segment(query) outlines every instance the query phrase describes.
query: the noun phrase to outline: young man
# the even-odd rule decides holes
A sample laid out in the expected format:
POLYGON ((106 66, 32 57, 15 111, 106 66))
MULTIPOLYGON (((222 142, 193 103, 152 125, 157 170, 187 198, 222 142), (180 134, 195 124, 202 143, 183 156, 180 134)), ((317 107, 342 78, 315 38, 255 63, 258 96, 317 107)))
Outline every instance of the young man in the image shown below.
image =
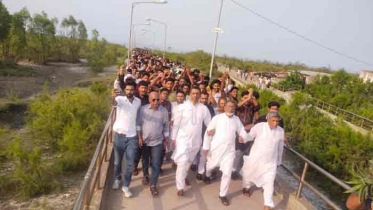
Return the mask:
POLYGON ((117 96, 115 99, 115 103, 117 107, 116 119, 113 126, 113 131, 115 132, 114 147, 114 170, 115 180, 113 185, 113 189, 119 189, 120 184, 121 180, 122 168, 122 160, 125 153, 126 157, 126 164, 125 175, 123 184, 122 189, 126 197, 132 197, 132 192, 128 189, 131 181, 135 157, 137 156, 138 140, 136 129, 136 126, 138 118, 138 112, 141 106, 141 102, 138 98, 134 97, 135 87, 136 89, 136 84, 134 81, 130 81, 125 84, 125 96, 117 96))
POLYGON ((138 89, 137 87, 137 93, 134 95, 141 100, 141 105, 143 106, 149 104, 148 91, 148 82, 144 81, 140 81, 137 85, 138 89))
POLYGON ((202 142, 202 125, 205 124, 206 125, 210 122, 211 118, 209 111, 204 104, 199 103, 200 91, 198 87, 194 86, 191 91, 190 96, 190 100, 181 105, 178 112, 174 118, 174 127, 172 130, 172 145, 176 147, 174 152, 172 158, 177 165, 176 178, 176 185, 178 192, 179 197, 184 195, 185 184, 188 184, 187 178, 187 173, 196 155, 200 150, 202 142))
POLYGON ((231 177, 235 154, 235 144, 236 134, 239 135, 239 138, 246 138, 246 132, 243 125, 238 117, 234 115, 235 111, 236 103, 232 101, 228 101, 224 107, 224 113, 216 115, 211 121, 208 126, 206 131, 203 145, 203 149, 206 156, 207 156, 206 173, 205 183, 210 184, 211 173, 214 168, 219 166, 222 173, 220 192, 219 197, 224 205, 228 206, 229 202, 226 196, 230 183, 231 177))
MULTIPOLYGON (((267 115, 267 122, 263 122, 256 125, 250 130, 249 134, 250 138, 246 139, 251 141, 254 137, 255 140, 249 156, 244 156, 244 164, 242 169, 243 181, 243 195, 250 197, 250 187, 254 184, 258 187, 262 187, 264 191, 263 195, 264 197, 264 210, 268 210, 274 207, 273 198, 274 186, 274 182, 276 175, 277 168, 281 163, 285 136, 282 128, 278 126, 279 122, 281 118, 278 112, 269 112, 267 115)), ((246 142, 246 140, 241 141, 242 142, 246 142)))
POLYGON ((144 177, 142 183, 146 186, 149 182, 149 174, 148 170, 149 166, 149 161, 151 161, 152 172, 150 180, 150 191, 153 196, 158 196, 158 191, 156 187, 161 167, 163 150, 168 143, 169 131, 169 118, 167 110, 160 106, 159 93, 155 92, 151 92, 149 98, 149 104, 144 106, 140 110, 139 119, 137 129, 138 134, 139 138, 139 146, 142 147, 142 151, 143 161, 142 159, 143 171, 144 177))
POLYGON ((229 100, 233 101, 237 104, 239 103, 238 96, 238 89, 239 91, 238 87, 232 87, 229 92, 229 97, 228 95, 229 100))
MULTIPOLYGON (((204 172, 205 172, 206 157, 204 153, 203 152, 202 147, 200 151, 197 155, 191 167, 191 170, 194 171, 198 170, 197 171, 196 179, 202 181, 204 172), (197 165, 198 163, 198 167, 197 165)), ((208 109, 212 119, 215 115, 215 112, 212 106, 208 104, 208 97, 209 97, 207 92, 202 92, 201 95, 200 99, 200 103, 204 104, 208 109)), ((204 123, 203 125, 202 132, 202 141, 207 127, 204 123)))

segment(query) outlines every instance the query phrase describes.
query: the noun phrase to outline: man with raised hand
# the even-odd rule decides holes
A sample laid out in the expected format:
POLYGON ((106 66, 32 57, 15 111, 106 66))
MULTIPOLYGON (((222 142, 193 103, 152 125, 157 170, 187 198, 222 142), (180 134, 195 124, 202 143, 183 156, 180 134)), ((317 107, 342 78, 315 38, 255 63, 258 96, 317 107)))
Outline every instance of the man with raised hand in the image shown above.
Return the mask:
POLYGON ((197 86, 193 86, 190 93, 190 100, 186 102, 179 106, 179 109, 174 118, 174 123, 172 131, 172 144, 175 148, 172 158, 177 165, 176 176, 176 185, 178 192, 179 197, 184 195, 185 184, 188 184, 187 173, 194 159, 199 151, 201 147, 202 141, 202 124, 208 125, 211 119, 211 116, 209 111, 205 105, 199 102, 200 94, 200 90, 197 86))
POLYGON ((219 197, 223 205, 229 206, 229 201, 226 196, 230 183, 231 177, 235 154, 235 145, 236 133, 243 142, 242 138, 247 138, 247 134, 245 130, 243 125, 238 117, 234 115, 236 106, 236 103, 233 101, 228 101, 224 107, 224 113, 219 114, 214 117, 209 124, 204 138, 203 149, 204 152, 207 157, 206 172, 205 183, 209 185, 211 181, 210 179, 212 170, 217 167, 220 167, 222 174, 219 197))
POLYGON ((122 189, 126 197, 132 197, 132 192, 128 189, 131 181, 135 158, 137 157, 138 139, 136 130, 136 126, 138 119, 138 112, 141 106, 141 101, 137 98, 134 95, 136 84, 134 81, 130 80, 124 85, 125 96, 116 96, 114 103, 117 107, 116 115, 116 119, 113 126, 113 131, 115 132, 114 145, 114 170, 115 180, 113 185, 113 189, 119 189, 122 175, 122 161, 124 154, 126 157, 126 166, 124 179, 122 189))
MULTIPOLYGON (((255 125, 249 132, 250 137, 242 142, 249 140, 255 140, 249 156, 244 156, 244 164, 242 169, 243 195, 250 197, 250 187, 254 184, 258 187, 262 187, 264 191, 264 210, 268 210, 274 207, 273 199, 274 185, 274 181, 276 176, 277 168, 281 163, 285 136, 282 128, 278 126, 279 122, 281 118, 278 112, 271 111, 267 115, 267 122, 263 122, 255 125)), ((241 143, 242 139, 240 139, 241 143)))

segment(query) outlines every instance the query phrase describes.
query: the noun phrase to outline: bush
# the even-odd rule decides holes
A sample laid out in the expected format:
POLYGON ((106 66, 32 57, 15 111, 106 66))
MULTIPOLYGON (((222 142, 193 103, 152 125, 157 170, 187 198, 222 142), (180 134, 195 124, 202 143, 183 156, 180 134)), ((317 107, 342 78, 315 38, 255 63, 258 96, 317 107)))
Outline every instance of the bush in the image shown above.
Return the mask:
POLYGON ((334 121, 320 113, 316 108, 311 105, 311 100, 304 94, 298 93, 293 95, 293 100, 291 104, 282 107, 281 109, 285 122, 285 127, 292 141, 294 148, 321 167, 330 172, 335 176, 341 179, 351 179, 350 169, 357 163, 363 163, 367 164, 373 157, 373 135, 365 135, 355 132, 339 119, 334 121))
POLYGON ((90 87, 91 91, 78 89, 64 90, 59 91, 54 97, 47 94, 43 94, 32 102, 29 109, 30 116, 27 123, 32 132, 34 139, 36 139, 38 144, 46 145, 52 151, 60 156, 58 159, 59 167, 63 171, 71 171, 79 169, 85 166, 90 152, 88 148, 93 142, 97 141, 100 135, 110 108, 108 89, 103 83, 96 83, 90 87))
POLYGON ((30 151, 23 146, 20 138, 17 138, 11 143, 7 149, 7 153, 10 159, 15 162, 15 167, 12 173, 12 178, 13 178, 19 192, 20 192, 21 196, 30 197, 43 193, 50 191, 54 185, 52 181, 50 172, 47 167, 47 166, 42 160, 41 156, 40 149, 34 148, 30 151))
POLYGON ((74 89, 70 90, 61 90, 52 99, 51 95, 45 94, 42 95, 30 104, 29 112, 30 116, 27 125, 31 128, 35 138, 40 140, 40 142, 49 146, 54 150, 58 150, 58 142, 64 138, 64 128, 70 125, 70 127, 75 120, 79 120, 83 128, 89 127, 92 123, 92 119, 98 118, 103 119, 109 111, 109 104, 107 103, 108 95, 104 94, 98 95, 91 92, 78 89, 74 89))

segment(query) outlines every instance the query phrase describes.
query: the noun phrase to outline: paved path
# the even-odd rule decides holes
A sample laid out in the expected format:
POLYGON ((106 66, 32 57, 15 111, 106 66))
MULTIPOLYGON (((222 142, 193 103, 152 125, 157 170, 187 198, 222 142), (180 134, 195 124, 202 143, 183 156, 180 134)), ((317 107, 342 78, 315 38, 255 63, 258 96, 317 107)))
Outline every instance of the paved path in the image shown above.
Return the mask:
MULTIPOLYGON (((261 210, 264 208, 263 203, 263 197, 261 189, 254 189, 253 195, 249 198, 242 195, 241 180, 232 180, 228 194, 231 205, 227 207, 222 205, 218 197, 219 188, 220 184, 220 180, 214 180, 210 185, 206 185, 202 182, 195 179, 195 173, 190 171, 189 172, 189 179, 191 183, 191 187, 188 187, 183 197, 177 196, 177 192, 175 184, 175 171, 167 164, 163 165, 164 175, 160 177, 158 185, 159 195, 158 197, 153 198, 150 193, 149 187, 141 185, 142 173, 135 177, 134 176, 130 186, 134 196, 133 198, 125 198, 123 193, 119 190, 115 191, 110 189, 104 198, 106 203, 103 209, 108 210, 117 210, 121 209, 136 210, 218 210, 222 209, 227 210, 231 209, 238 210, 261 210)), ((287 199, 279 196, 274 196, 275 206, 274 210, 286 210, 287 199)), ((112 182, 107 183, 111 186, 112 182)))

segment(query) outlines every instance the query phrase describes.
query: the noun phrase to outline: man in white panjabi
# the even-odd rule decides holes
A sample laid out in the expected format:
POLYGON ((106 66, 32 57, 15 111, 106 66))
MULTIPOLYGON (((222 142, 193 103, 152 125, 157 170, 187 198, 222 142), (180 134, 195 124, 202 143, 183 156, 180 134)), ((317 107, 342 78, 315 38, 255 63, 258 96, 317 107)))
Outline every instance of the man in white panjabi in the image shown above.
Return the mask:
POLYGON ((228 101, 223 108, 225 112, 215 116, 208 125, 207 130, 205 134, 203 146, 204 153, 206 154, 207 158, 205 183, 210 184, 211 173, 213 169, 219 166, 222 174, 219 197, 223 205, 229 206, 229 202, 226 196, 230 183, 233 166, 235 155, 235 144, 236 134, 238 134, 242 142, 244 140, 241 138, 247 138, 247 134, 242 123, 238 117, 234 115, 236 106, 236 103, 232 101, 228 101))
POLYGON ((190 94, 190 100, 183 103, 184 104, 179 105, 179 109, 177 113, 175 113, 171 139, 172 139, 172 144, 175 148, 173 153, 172 158, 177 165, 176 176, 176 185, 178 192, 178 196, 183 196, 184 192, 185 184, 188 184, 188 180, 186 179, 188 170, 189 170, 190 166, 201 147, 202 141, 202 127, 203 123, 207 126, 211 119, 210 113, 207 107, 203 104, 199 103, 200 91, 199 87, 192 87, 190 94))
POLYGON ((258 187, 262 187, 264 191, 264 209, 267 210, 274 207, 273 198, 274 186, 274 182, 276 175, 277 168, 281 163, 285 136, 284 131, 278 124, 281 118, 278 112, 269 112, 267 115, 267 122, 263 122, 255 125, 249 132, 249 138, 245 139, 244 141, 255 139, 249 156, 244 156, 244 164, 241 171, 243 178, 243 195, 250 197, 250 187, 254 184, 258 187))

